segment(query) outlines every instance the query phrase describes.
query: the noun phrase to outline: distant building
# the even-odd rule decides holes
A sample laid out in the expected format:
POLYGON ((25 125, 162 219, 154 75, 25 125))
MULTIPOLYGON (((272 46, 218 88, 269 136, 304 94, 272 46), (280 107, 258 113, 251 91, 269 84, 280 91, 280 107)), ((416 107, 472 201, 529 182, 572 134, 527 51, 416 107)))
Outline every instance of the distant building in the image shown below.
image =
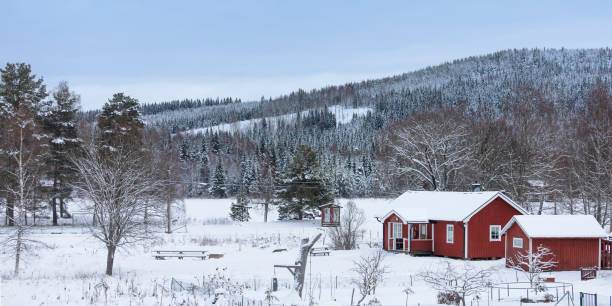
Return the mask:
POLYGON ((340 212, 341 206, 334 204, 326 204, 319 207, 321 211, 321 226, 326 227, 335 227, 340 226, 340 212))

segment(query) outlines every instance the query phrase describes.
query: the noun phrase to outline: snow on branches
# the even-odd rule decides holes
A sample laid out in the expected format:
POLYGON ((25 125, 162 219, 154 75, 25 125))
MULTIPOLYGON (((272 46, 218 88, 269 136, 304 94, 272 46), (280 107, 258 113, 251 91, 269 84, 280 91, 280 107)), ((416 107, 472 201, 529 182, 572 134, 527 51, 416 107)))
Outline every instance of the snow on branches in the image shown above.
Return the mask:
POLYGON ((519 271, 524 272, 529 281, 531 286, 538 288, 541 281, 540 275, 542 272, 549 271, 555 267, 558 263, 555 259, 555 254, 547 248, 540 245, 537 248, 536 252, 527 251, 525 252, 519 252, 513 257, 508 258, 508 263, 511 268, 519 271))

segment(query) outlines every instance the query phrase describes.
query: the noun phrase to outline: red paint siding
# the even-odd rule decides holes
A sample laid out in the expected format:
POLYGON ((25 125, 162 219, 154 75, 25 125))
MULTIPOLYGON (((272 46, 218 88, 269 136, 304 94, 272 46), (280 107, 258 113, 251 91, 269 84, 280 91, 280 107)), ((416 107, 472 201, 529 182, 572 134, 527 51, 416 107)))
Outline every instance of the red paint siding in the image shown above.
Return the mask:
POLYGON ((504 241, 490 241, 490 225, 498 225, 502 228, 507 224, 514 215, 521 215, 522 213, 517 210, 501 198, 498 197, 472 217, 468 222, 468 258, 500 258, 504 257, 504 241))
MULTIPOLYGON (((509 259, 514 259, 519 252, 524 253, 522 254, 527 254, 529 247, 529 239, 515 222, 508 230, 503 237, 503 241, 507 243, 505 258, 506 258, 506 267, 510 267, 509 259), (523 238, 523 248, 513 248, 513 238, 523 238)), ((528 267, 522 267, 525 269, 528 267)))
POLYGON ((463 257, 463 252, 464 232, 463 223, 457 222, 439 221, 434 222, 434 255, 453 257, 463 257), (446 224, 454 224, 454 243, 446 243, 446 224))
POLYGON ((579 238, 575 239, 561 238, 551 238, 543 239, 534 237, 532 246, 534 251, 536 251, 538 246, 541 245, 550 249, 555 255, 555 259, 558 263, 556 268, 553 270, 578 270, 582 267, 597 267, 599 258, 599 239, 595 238, 579 238))
MULTIPOLYGON (((548 248, 554 255, 554 257, 558 264, 553 270, 559 271, 568 270, 578 270, 582 267, 597 267, 599 258, 599 239, 595 238, 532 238, 532 252, 536 252, 539 245, 548 248)), ((506 266, 509 267, 509 259, 514 257, 519 252, 527 252, 529 248, 529 240, 525 234, 515 222, 505 235, 507 239, 506 266), (512 238, 515 237, 523 238, 523 249, 512 248, 512 238)))
MULTIPOLYGON (((391 214, 390 216, 386 218, 383 222, 383 249, 386 250, 393 250, 390 246, 390 240, 389 238, 393 233, 392 225, 389 229, 389 223, 403 223, 402 220, 397 216, 395 214, 391 214), (389 232, 390 229, 390 233, 389 232)), ((408 232, 407 226, 408 225, 404 224, 402 226, 402 236, 403 238, 407 238, 408 232)), ((404 242, 404 249, 407 250, 407 240, 405 244, 404 242)))
POLYGON ((411 251, 431 251, 432 249, 432 240, 412 240, 411 243, 411 251))

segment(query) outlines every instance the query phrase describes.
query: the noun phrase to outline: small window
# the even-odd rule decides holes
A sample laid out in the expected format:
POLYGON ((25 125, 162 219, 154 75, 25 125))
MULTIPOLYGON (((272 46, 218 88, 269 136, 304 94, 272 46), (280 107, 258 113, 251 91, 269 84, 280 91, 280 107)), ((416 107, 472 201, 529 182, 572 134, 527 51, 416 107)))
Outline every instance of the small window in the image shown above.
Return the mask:
POLYGON ((501 241, 501 226, 499 225, 490 225, 490 241, 501 241))
POLYGON ((447 224, 446 229, 446 242, 449 243, 453 243, 454 241, 454 225, 450 224, 447 224))
POLYGON ((335 222, 339 222, 340 214, 340 209, 338 208, 333 208, 333 221, 335 222))
POLYGON ((521 238, 513 238, 513 248, 523 248, 523 239, 521 238))
POLYGON ((327 207, 325 208, 324 209, 324 221, 326 222, 330 222, 330 209, 331 208, 327 207))
POLYGON ((427 224, 421 224, 420 226, 419 239, 427 239, 427 224))
POLYGON ((402 223, 393 223, 393 237, 396 238, 402 238, 402 223))

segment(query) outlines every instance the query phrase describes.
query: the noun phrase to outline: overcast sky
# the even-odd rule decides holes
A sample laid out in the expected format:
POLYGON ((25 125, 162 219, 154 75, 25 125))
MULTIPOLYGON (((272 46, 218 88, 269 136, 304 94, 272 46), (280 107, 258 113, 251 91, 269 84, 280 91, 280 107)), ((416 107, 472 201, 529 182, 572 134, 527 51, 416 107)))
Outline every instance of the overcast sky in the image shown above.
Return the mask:
POLYGON ((249 100, 288 93, 299 88, 309 89, 401 73, 471 55, 478 55, 509 48, 537 47, 556 48, 585 48, 608 47, 612 45, 612 1, 589 2, 575 1, 484 1, 423 1, 421 5, 408 1, 159 1, 53 1, 1 0, 0 8, 0 65, 10 62, 28 62, 36 74, 44 76, 48 86, 53 89, 59 81, 66 80, 82 98, 82 109, 99 108, 114 92, 123 91, 145 103, 181 98, 222 97, 230 96, 249 100))

